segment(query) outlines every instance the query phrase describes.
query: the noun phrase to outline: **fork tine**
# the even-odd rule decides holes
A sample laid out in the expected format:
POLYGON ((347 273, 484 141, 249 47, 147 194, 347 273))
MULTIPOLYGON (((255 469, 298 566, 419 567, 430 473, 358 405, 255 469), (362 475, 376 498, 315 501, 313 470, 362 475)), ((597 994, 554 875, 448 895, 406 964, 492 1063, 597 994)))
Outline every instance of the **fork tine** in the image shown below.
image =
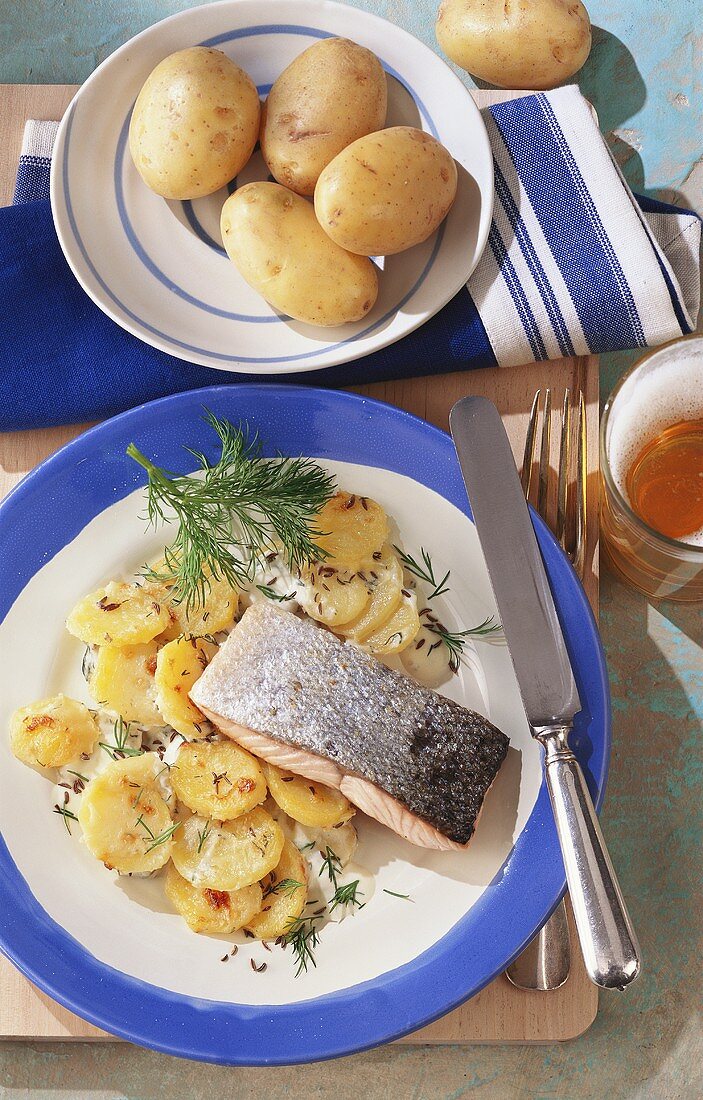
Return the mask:
POLYGON ((524 495, 528 500, 530 492, 534 454, 539 401, 542 390, 538 389, 535 394, 533 401, 529 418, 525 444, 521 477, 521 481, 524 495))
POLYGON ((586 410, 584 395, 582 390, 579 395, 578 427, 577 442, 577 482, 576 486, 578 495, 576 510, 576 534, 573 561, 574 567, 579 577, 583 578, 585 567, 586 513, 587 499, 587 433, 586 410))
POLYGON ((545 393, 545 403, 544 407, 538 478, 538 489, 537 510, 543 518, 547 519, 547 498, 551 439, 551 388, 546 388, 545 393))
POLYGON ((566 529, 571 445, 570 444, 571 412, 570 393, 568 389, 564 392, 559 455, 557 495, 557 510, 555 534, 562 548, 566 551, 566 529))

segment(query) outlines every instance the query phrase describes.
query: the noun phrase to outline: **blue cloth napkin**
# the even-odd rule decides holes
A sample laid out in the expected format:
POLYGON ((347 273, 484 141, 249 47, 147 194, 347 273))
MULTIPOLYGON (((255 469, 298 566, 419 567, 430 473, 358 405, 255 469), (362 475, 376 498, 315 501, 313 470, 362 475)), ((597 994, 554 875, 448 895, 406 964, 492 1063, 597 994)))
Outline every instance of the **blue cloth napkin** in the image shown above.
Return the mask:
MULTIPOLYGON (((694 213, 632 196, 598 130, 591 109, 575 86, 492 104, 483 110, 494 155, 496 198, 488 246, 467 287, 420 329, 393 345, 355 362, 315 372, 276 377, 276 381, 338 386, 497 365, 503 366, 591 352, 654 346, 695 328, 700 296, 699 250, 700 222, 694 213)), ((100 419, 162 395, 214 383, 262 380, 260 376, 228 374, 181 361, 145 345, 104 316, 83 291, 66 264, 55 233, 48 198, 50 158, 57 123, 27 123, 13 206, 0 210, 1 431, 100 419)))

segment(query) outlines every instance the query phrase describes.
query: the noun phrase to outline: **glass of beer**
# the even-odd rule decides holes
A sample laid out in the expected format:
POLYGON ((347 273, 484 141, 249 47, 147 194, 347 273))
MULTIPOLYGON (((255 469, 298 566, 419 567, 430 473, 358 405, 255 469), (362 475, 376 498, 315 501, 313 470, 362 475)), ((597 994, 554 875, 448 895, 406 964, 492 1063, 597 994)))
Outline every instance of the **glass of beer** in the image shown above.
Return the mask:
POLYGON ((703 600, 703 335, 693 334, 658 348, 645 356, 620 380, 607 401, 601 423, 600 452, 602 488, 601 497, 601 535, 605 559, 617 577, 655 598, 691 602, 703 600))

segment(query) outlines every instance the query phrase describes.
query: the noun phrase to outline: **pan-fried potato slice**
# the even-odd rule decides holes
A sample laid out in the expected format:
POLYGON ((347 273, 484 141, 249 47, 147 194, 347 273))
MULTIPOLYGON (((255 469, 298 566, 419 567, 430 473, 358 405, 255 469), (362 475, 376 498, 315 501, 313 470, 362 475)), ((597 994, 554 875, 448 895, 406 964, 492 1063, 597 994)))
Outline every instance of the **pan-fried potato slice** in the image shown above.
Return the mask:
POLYGON ((212 742, 192 741, 181 746, 171 776, 172 785, 179 800, 195 813, 221 821, 233 819, 249 811, 266 799, 267 791, 266 781, 258 761, 247 751, 231 741, 212 742))
POLYGON ((178 832, 172 852, 173 861, 181 875, 195 887, 227 891, 238 890, 262 879, 278 864, 283 846, 284 836, 280 826, 259 806, 246 814, 227 822, 215 822, 199 816, 189 817, 178 832))
POLYGON ((80 702, 60 694, 39 701, 15 711, 10 719, 10 741, 12 751, 16 758, 31 766, 38 764, 43 767, 60 767, 74 760, 83 753, 91 754, 99 735, 99 728, 92 713, 80 702))
POLYGON ((156 668, 158 646, 154 641, 141 645, 119 647, 110 645, 99 646, 94 669, 89 682, 90 692, 100 705, 120 715, 126 722, 136 722, 145 726, 162 725, 163 721, 156 705, 154 679, 156 668))
POLYGON ((306 613, 311 617, 334 629, 360 616, 368 604, 371 596, 371 591, 367 582, 357 573, 351 574, 347 571, 339 571, 325 562, 316 564, 301 571, 301 578, 305 584, 297 589, 297 598, 306 613))
MULTIPOLYGON (((204 603, 187 611, 184 602, 177 603, 173 598, 174 582, 154 580, 147 582, 146 586, 158 602, 162 602, 167 611, 168 619, 161 636, 165 640, 170 641, 182 635, 198 637, 205 635, 212 635, 231 626, 237 613, 239 602, 239 592, 224 578, 215 579, 210 571, 205 569, 208 582, 204 603)), ((156 574, 167 571, 166 564, 162 558, 151 567, 156 574)))
POLYGON ((384 546, 383 550, 366 573, 375 584, 369 603, 361 616, 340 628, 340 633, 362 645, 367 639, 381 629, 401 605, 402 600, 403 572, 399 560, 390 546, 384 546))
POLYGON ((273 939, 289 930, 291 922, 301 915, 305 907, 307 895, 308 870, 306 861, 292 842, 285 839, 280 861, 264 884, 264 891, 260 914, 245 922, 247 929, 260 939, 273 939))
POLYGON ((303 825, 322 828, 330 828, 352 817, 355 812, 354 808, 340 792, 310 780, 275 767, 267 762, 261 761, 270 792, 275 801, 286 814, 303 825))
POLYGON ((205 718, 191 701, 188 694, 191 688, 203 672, 214 652, 214 647, 201 638, 180 637, 169 642, 160 649, 157 656, 155 675, 156 705, 165 722, 187 738, 197 737, 201 732, 205 718))
POLYGON ((123 873, 150 872, 161 868, 170 858, 173 842, 173 823, 168 807, 157 784, 157 775, 164 767, 156 753, 145 754, 111 762, 106 769, 89 782, 83 794, 78 814, 85 842, 90 852, 110 869, 115 869, 123 873))
POLYGON ((306 829, 305 834, 320 852, 324 854, 328 846, 338 858, 343 869, 352 859, 356 850, 358 838, 356 829, 352 823, 348 821, 328 829, 306 829))
POLYGON ((246 925, 261 910, 263 891, 257 882, 236 891, 222 891, 195 887, 179 874, 174 864, 170 862, 166 875, 164 886, 166 896, 191 929, 197 933, 209 933, 230 934, 246 925))
POLYGON ((380 551, 389 534, 388 518, 382 507, 370 498, 340 491, 327 502, 315 518, 315 526, 322 534, 315 537, 315 543, 327 552, 326 564, 354 572, 371 559, 376 552, 380 551))
POLYGON ((363 647, 367 649, 374 655, 385 655, 401 652, 411 645, 417 634, 421 625, 417 609, 417 599, 413 593, 407 596, 403 595, 401 604, 385 622, 371 634, 366 636, 363 647))
POLYGON ((169 612, 164 603, 145 587, 121 582, 111 582, 104 587, 86 596, 73 608, 66 621, 68 631, 88 645, 102 645, 109 644, 119 646, 147 643, 163 631, 169 623, 169 612))

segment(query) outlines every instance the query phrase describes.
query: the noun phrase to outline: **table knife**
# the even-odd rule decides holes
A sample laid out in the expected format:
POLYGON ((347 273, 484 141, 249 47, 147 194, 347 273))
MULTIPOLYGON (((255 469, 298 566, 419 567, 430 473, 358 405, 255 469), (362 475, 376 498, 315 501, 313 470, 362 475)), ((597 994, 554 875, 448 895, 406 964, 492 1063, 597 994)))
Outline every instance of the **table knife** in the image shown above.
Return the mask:
POLYGON ((601 987, 623 989, 636 978, 640 970, 639 947, 603 838, 583 773, 568 745, 568 735, 581 704, 545 569, 505 429, 496 407, 484 397, 466 397, 454 405, 450 415, 450 426, 503 628, 532 734, 543 747, 545 774, 586 969, 592 981, 601 987))

